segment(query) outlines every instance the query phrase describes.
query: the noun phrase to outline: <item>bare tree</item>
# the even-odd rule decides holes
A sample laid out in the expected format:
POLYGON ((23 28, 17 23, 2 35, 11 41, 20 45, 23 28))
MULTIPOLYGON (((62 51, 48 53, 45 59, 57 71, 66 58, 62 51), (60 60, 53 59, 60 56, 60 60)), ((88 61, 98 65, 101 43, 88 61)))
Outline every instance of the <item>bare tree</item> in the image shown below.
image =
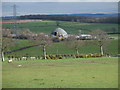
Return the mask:
POLYGON ((79 54, 79 50, 78 52, 79 48, 82 48, 80 47, 84 45, 84 41, 83 40, 79 40, 74 37, 76 36, 70 36, 65 42, 65 43, 67 46, 76 50, 76 54, 79 54))
POLYGON ((11 31, 10 29, 2 29, 2 44, 1 51, 2 61, 6 60, 4 58, 4 53, 10 51, 11 47, 14 46, 15 46, 14 41, 12 38, 11 31))
POLYGON ((43 33, 38 33, 40 34, 35 34, 34 36, 29 38, 30 42, 31 40, 34 45, 37 44, 38 44, 43 47, 43 54, 45 60, 46 58, 46 54, 47 54, 46 50, 46 46, 47 48, 52 42, 51 38, 47 35, 46 35, 43 33))
POLYGON ((19 38, 27 39, 28 38, 34 35, 29 29, 25 28, 21 30, 19 30, 19 38))
POLYGON ((101 55, 104 55, 104 52, 106 44, 108 44, 110 41, 109 37, 106 32, 105 32, 101 30, 97 30, 91 33, 92 37, 93 35, 94 40, 93 40, 95 44, 99 46, 100 47, 100 51, 101 55))

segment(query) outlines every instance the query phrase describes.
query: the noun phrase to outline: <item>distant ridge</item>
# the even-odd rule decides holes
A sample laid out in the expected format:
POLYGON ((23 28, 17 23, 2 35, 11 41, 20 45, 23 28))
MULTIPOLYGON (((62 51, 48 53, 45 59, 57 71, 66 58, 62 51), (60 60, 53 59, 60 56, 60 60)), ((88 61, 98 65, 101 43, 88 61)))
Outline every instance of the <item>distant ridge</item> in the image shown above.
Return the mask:
POLYGON ((116 14, 104 14, 100 13, 102 14, 72 14, 70 15, 82 16, 86 16, 99 17, 117 17, 118 16, 117 12, 116 14))
POLYGON ((52 15, 70 15, 77 16, 81 16, 94 17, 116 17, 120 14, 116 13, 108 13, 110 14, 102 13, 84 13, 78 14, 80 13, 76 14, 49 14, 52 15))
MULTIPOLYGON (((120 13, 81 13, 79 14, 80 13, 73 14, 75 13, 71 14, 67 13, 69 14, 64 14, 60 13, 62 14, 57 13, 59 14, 56 13, 54 14, 32 14, 35 15, 66 15, 75 16, 79 16, 92 17, 116 17, 120 16, 120 13)), ((4 17, 0 17, 0 20, 2 18, 2 20, 9 20, 15 18, 12 16, 4 16, 4 17)), ((20 16, 17 16, 18 19, 20 16)))

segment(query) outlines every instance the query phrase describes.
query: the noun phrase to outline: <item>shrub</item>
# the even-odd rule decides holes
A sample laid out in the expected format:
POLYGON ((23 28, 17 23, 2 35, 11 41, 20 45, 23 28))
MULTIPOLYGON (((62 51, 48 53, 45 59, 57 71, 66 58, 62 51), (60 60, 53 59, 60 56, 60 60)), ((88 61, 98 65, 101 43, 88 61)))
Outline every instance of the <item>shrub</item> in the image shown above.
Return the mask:
POLYGON ((63 59, 63 57, 61 56, 59 56, 59 59, 63 59))
POLYGON ((57 59, 56 56, 57 55, 51 55, 51 59, 57 59))
POLYGON ((102 55, 101 54, 97 54, 97 53, 93 55, 96 57, 102 57, 102 55))
POLYGON ((48 59, 51 59, 49 55, 46 55, 47 60, 48 59))

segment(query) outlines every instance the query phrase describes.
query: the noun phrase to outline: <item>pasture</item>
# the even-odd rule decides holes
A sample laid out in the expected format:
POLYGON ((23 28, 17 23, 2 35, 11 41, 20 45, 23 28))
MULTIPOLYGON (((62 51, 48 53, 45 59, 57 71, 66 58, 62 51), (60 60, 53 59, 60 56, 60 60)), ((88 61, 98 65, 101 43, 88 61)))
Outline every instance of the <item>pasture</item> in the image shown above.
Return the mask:
MULTIPOLYGON (((75 22, 59 21, 61 29, 62 28, 66 30, 68 34, 76 34, 80 33, 80 29, 82 34, 87 34, 95 30, 100 29, 106 31, 108 33, 114 33, 118 31, 118 24, 99 23, 85 23, 75 22)), ((50 35, 53 30, 59 26, 56 25, 56 21, 49 21, 45 20, 47 21, 34 21, 30 22, 18 23, 17 28, 18 30, 22 30, 23 28, 27 28, 31 31, 35 33, 39 33, 42 32, 50 35)), ((47 49, 47 53, 50 54, 74 54, 77 52, 73 49, 69 48, 68 47, 64 45, 65 44, 61 42, 59 43, 54 43, 49 47, 47 49)), ((107 49, 105 52, 111 55, 117 55, 118 53, 118 36, 117 34, 109 35, 114 38, 116 38, 115 39, 111 41, 112 42, 108 44, 107 49)), ((10 55, 23 55, 28 54, 34 56, 42 55, 42 48, 40 47, 33 47, 28 49, 27 49, 17 52, 9 54, 10 55)), ((100 53, 99 51, 99 47, 95 45, 90 42, 86 45, 85 45, 79 49, 79 53, 83 54, 94 53, 100 53)), ((19 49, 20 48, 31 45, 32 44, 28 42, 30 41, 24 40, 17 40, 15 41, 17 45, 17 46, 10 48, 13 50, 19 49)), ((4 23, 2 24, 3 28, 13 28, 13 23, 4 23)))
MULTIPOLYGON (((69 34, 79 34, 81 29, 81 33, 83 34, 87 34, 95 30, 100 29, 106 31, 108 33, 114 33, 118 31, 118 24, 99 23, 85 23, 75 22, 59 21, 60 26, 59 27, 63 28, 69 34)), ((20 23, 17 23, 17 29, 19 30, 23 30, 23 28, 27 28, 31 31, 35 33, 39 33, 42 32, 50 35, 53 30, 59 26, 56 25, 56 21, 50 21, 44 20, 46 21, 36 21, 20 23)), ((69 48, 62 42, 58 43, 54 43, 49 47, 47 49, 47 53, 50 54, 74 54, 77 52, 73 49, 69 48)), ((110 42, 112 43, 109 43, 105 52, 106 53, 112 55, 117 55, 118 53, 118 36, 117 34, 109 35, 114 38, 116 38, 110 42)), ((13 53, 9 54, 10 55, 24 55, 28 54, 34 56, 42 55, 42 48, 40 47, 33 47, 28 49, 27 49, 13 53)), ((89 43, 83 46, 79 49, 79 53, 83 54, 94 53, 100 53, 99 51, 99 47, 94 44, 93 45, 90 41, 89 43)), ((17 40, 15 41, 17 45, 15 47, 9 48, 13 50, 14 50, 27 46, 31 45, 31 43, 29 41, 25 40, 17 40)), ((4 23, 2 24, 3 28, 13 28, 13 23, 4 23)))
MULTIPOLYGON (((57 43, 53 43, 48 47, 47 47, 46 51, 47 49, 47 54, 76 54, 76 50, 74 48, 70 48, 63 43, 65 42, 59 42, 57 43)), ((16 55, 20 55, 23 56, 27 54, 33 56, 38 56, 43 55, 43 48, 41 46, 38 46, 34 47, 26 49, 16 52, 10 53, 12 54, 7 54, 8 56, 10 55, 14 55, 12 56, 16 55)), ((99 49, 101 49, 96 45, 94 44, 90 41, 89 41, 79 49, 79 53, 82 54, 96 53, 100 53, 99 49)), ((111 55, 117 55, 118 53, 118 40, 113 40, 106 46, 107 48, 105 51, 105 53, 107 53, 111 55)), ((15 40, 15 41, 17 45, 15 47, 9 48, 12 50, 14 50, 24 47, 31 45, 31 43, 27 40, 15 40)))
MULTIPOLYGON (((3 68, 2 71, 2 76, 3 74, 2 81, 3 79, 2 86, 4 88, 117 88, 118 86, 118 58, 116 57, 104 57, 100 58, 71 58, 55 60, 48 60, 50 59, 44 60, 38 60, 40 59, 32 60, 27 60, 13 61, 12 63, 8 63, 6 59, 6 61, 2 63, 3 68)), ((118 28, 117 29, 118 24, 113 24, 93 23, 88 23, 70 22, 60 21, 60 27, 64 29, 69 33, 67 34, 76 34, 81 33, 78 31, 82 30, 81 34, 87 34, 97 29, 101 29, 109 33, 117 32, 118 28)), ((36 22, 32 22, 18 23, 18 30, 22 30, 23 28, 27 28, 31 31, 35 33, 39 33, 42 32, 48 34, 50 34, 56 27, 57 29, 56 21, 34 21, 36 22)), ((75 49, 70 48, 63 43, 65 42, 55 42, 57 43, 52 43, 52 45, 48 47, 47 48, 47 54, 74 54, 76 53, 75 49)), ((27 54, 31 56, 41 56, 42 54, 43 48, 39 46, 35 46, 37 47, 34 47, 18 51, 19 52, 14 52, 10 54, 6 54, 5 56, 13 55, 13 56, 17 55, 24 56, 27 54)), ((99 53, 100 48, 96 45, 92 43, 90 42, 92 41, 86 41, 87 43, 79 49, 79 54, 99 53)), ((118 39, 117 35, 112 35, 110 36, 115 37, 108 45, 106 50, 104 52, 114 56, 118 54, 118 39)), ((16 46, 11 48, 10 46, 10 50, 14 50, 27 46, 31 45, 32 43, 27 40, 21 40, 17 39, 19 40, 15 40, 16 46)), ((5 24, 5 22, 2 26, 6 28, 13 28, 13 23, 5 24)))
POLYGON ((2 63, 3 68, 2 77, 3 75, 2 80, 3 80, 2 85, 3 88, 117 88, 118 86, 118 58, 116 57, 103 57, 101 58, 87 58, 89 59, 83 58, 74 59, 72 58, 68 59, 50 60, 28 60, 14 61, 11 63, 9 63, 6 61, 2 63), (18 65, 23 65, 20 67, 18 67, 18 65))
MULTIPOLYGON (((82 34, 86 34, 98 29, 100 29, 107 32, 108 33, 114 33, 118 31, 118 24, 114 24, 102 23, 85 23, 75 22, 59 21, 59 27, 63 28, 68 34, 76 34, 80 33, 80 29, 82 34)), ((54 29, 58 27, 56 24, 56 21, 33 21, 35 22, 31 21, 33 22, 18 23, 17 24, 17 29, 19 30, 23 30, 21 29, 26 28, 31 29, 29 30, 35 33, 37 33, 42 32, 47 34, 51 34, 51 33, 54 29)), ((13 23, 3 23, 2 26, 4 28, 11 28, 12 30, 13 26, 13 23)))

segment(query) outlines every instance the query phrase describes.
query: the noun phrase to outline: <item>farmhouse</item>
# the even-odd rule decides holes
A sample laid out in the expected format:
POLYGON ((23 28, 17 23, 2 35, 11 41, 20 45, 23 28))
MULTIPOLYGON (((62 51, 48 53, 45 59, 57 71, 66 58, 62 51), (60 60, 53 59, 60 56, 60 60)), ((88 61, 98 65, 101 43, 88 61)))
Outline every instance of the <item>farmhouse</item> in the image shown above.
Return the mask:
POLYGON ((54 41, 60 41, 65 39, 68 38, 68 34, 67 33, 64 29, 60 28, 56 28, 51 34, 53 38, 54 41))

